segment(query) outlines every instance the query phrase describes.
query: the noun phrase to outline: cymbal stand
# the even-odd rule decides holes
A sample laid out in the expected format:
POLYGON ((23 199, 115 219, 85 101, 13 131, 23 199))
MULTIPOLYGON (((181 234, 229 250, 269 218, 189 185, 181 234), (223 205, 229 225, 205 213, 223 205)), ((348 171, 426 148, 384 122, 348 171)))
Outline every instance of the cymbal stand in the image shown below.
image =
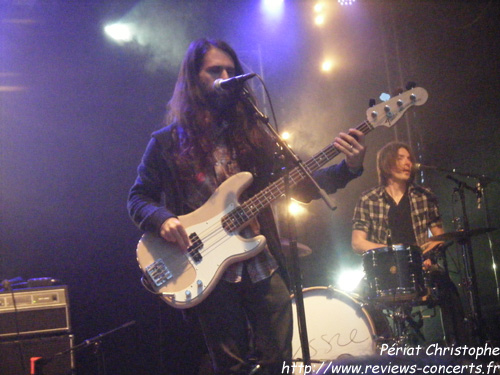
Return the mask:
POLYGON ((408 330, 409 330, 408 326, 412 328, 415 332, 418 337, 423 341, 425 341, 425 338, 420 330, 423 325, 423 321, 416 322, 413 318, 411 313, 412 309, 412 305, 409 303, 402 303, 397 305, 390 308, 392 311, 392 317, 394 324, 394 338, 395 342, 398 346, 402 346, 410 344, 410 336, 408 330))
MULTIPOLYGON (((464 184, 464 187, 476 194, 478 211, 481 207, 481 204, 484 204, 487 228, 492 228, 492 223, 488 206, 487 195, 484 190, 491 182, 500 184, 500 179, 491 177, 484 174, 480 174, 467 172, 462 172, 458 171, 454 168, 450 169, 431 166, 420 165, 420 168, 425 169, 434 170, 440 172, 444 172, 468 178, 472 178, 478 181, 475 188, 470 187, 461 181, 459 181, 448 175, 447 178, 450 178, 458 184, 464 184)), ((498 270, 496 258, 490 234, 488 232, 489 249, 492 261, 492 266, 493 266, 495 282, 497 303, 500 304, 500 286, 498 274, 498 270)))
MULTIPOLYGON (((474 326, 474 332, 479 339, 480 343, 484 343, 484 333, 482 325, 482 316, 477 283, 476 274, 470 237, 465 237, 458 241, 462 249, 462 256, 464 261, 465 273, 465 287, 467 299, 470 310, 470 318, 474 326)), ((448 174, 446 177, 458 184, 458 187, 454 189, 454 193, 458 193, 460 200, 462 209, 463 221, 463 228, 466 233, 470 231, 470 227, 467 214, 465 200, 465 195, 464 190, 467 189, 474 191, 474 188, 468 186, 465 182, 458 180, 448 174)))
MULTIPOLYGON (((486 227, 490 228, 493 227, 487 199, 487 195, 484 190, 490 182, 500 181, 494 180, 489 178, 485 176, 477 176, 476 178, 478 181, 476 185, 476 190, 478 209, 482 208, 481 207, 481 203, 483 203, 485 215, 486 223, 486 227)), ((498 275, 498 263, 496 259, 493 246, 493 242, 491 238, 491 234, 487 232, 488 243, 493 265, 495 281, 497 302, 500 306, 500 287, 498 275)))

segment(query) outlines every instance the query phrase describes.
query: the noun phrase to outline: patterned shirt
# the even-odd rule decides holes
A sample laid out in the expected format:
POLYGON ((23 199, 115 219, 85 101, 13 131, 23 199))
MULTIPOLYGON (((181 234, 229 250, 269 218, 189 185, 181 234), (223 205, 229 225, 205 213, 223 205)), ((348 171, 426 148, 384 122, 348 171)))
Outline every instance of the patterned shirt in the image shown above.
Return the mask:
MULTIPOLYGON (((228 178, 240 171, 235 152, 231 151, 224 142, 224 138, 218 134, 214 134, 216 145, 213 151, 211 162, 214 168, 208 171, 196 170, 194 180, 185 181, 184 183, 186 194, 186 204, 194 210, 202 205, 214 192, 218 186, 228 178)), ((238 262, 234 263, 227 268, 222 278, 227 281, 232 282, 241 282, 243 273, 244 264, 252 282, 257 282, 267 278, 278 268, 278 264, 267 247, 254 257, 243 262, 238 262)), ((260 228, 258 220, 252 220, 250 224, 239 232, 239 235, 244 238, 251 238, 260 233, 260 228)))
MULTIPOLYGON (((389 201, 390 197, 386 191, 384 186, 378 186, 363 193, 355 209, 353 219, 353 230, 360 230, 367 233, 367 240, 373 242, 383 244, 387 244, 388 231, 389 227, 388 214, 390 207, 389 201)), ((428 230, 433 227, 438 226, 442 226, 442 222, 438 206, 437 197, 427 188, 415 184, 411 184, 408 189, 408 196, 410 201, 411 217, 413 228, 418 247, 428 241, 428 230)))

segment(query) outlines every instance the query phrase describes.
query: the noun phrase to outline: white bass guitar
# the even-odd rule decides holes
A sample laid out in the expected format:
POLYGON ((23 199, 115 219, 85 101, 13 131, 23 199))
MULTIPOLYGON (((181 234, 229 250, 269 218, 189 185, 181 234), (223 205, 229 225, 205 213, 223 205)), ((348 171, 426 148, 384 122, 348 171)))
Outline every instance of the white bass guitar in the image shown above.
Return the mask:
MULTIPOLYGON (((244 227, 264 209, 284 195, 285 178, 280 178, 252 197, 239 204, 239 195, 254 181, 250 172, 242 172, 232 176, 222 183, 205 204, 193 212, 179 217, 188 234, 192 244, 186 253, 175 244, 168 242, 153 233, 145 233, 139 241, 137 249, 137 259, 140 267, 154 292, 158 294, 167 304, 180 309, 193 307, 203 301, 214 288, 229 265, 255 256, 264 248, 266 241, 264 236, 260 235, 250 239, 245 239, 239 235, 239 231, 244 227)), ((427 90, 416 87, 366 110, 367 119, 356 128, 366 134, 378 126, 391 127, 399 120, 408 108, 425 104, 428 97, 427 90)), ((341 153, 331 144, 305 162, 305 166, 311 174, 341 153)), ((292 187, 306 177, 302 171, 297 167, 290 171, 289 182, 292 187)))

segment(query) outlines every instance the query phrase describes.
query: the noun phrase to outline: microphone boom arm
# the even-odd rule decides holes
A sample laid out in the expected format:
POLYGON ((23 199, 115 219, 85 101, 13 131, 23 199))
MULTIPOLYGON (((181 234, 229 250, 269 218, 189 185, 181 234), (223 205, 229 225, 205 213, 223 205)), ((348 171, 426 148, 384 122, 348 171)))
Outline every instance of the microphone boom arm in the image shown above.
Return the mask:
POLYGON ((251 99, 247 90, 243 90, 242 95, 246 100, 253 108, 258 119, 260 119, 262 122, 272 134, 274 138, 278 144, 301 170, 305 175, 313 184, 317 190, 325 204, 333 211, 337 208, 331 201, 327 193, 319 186, 317 182, 312 176, 298 156, 295 153, 283 140, 277 132, 271 125, 267 116, 262 113, 251 99))

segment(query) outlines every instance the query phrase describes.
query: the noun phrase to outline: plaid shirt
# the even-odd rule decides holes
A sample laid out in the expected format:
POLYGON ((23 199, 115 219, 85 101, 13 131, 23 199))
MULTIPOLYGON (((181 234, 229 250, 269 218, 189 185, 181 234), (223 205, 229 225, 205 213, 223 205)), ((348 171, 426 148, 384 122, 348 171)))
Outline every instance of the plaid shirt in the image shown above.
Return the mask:
MULTIPOLYGON (((385 190, 385 186, 378 186, 363 193, 355 209, 353 219, 353 230, 360 230, 367 233, 367 240, 377 243, 383 244, 387 244, 387 238, 389 226, 388 221, 388 213, 390 208, 389 201, 390 198, 385 190)), ((411 184, 408 189, 408 195, 410 200, 411 216, 415 236, 418 246, 421 246, 428 241, 428 230, 435 226, 442 226, 441 216, 440 215, 436 196, 427 188, 415 184, 411 184)))

